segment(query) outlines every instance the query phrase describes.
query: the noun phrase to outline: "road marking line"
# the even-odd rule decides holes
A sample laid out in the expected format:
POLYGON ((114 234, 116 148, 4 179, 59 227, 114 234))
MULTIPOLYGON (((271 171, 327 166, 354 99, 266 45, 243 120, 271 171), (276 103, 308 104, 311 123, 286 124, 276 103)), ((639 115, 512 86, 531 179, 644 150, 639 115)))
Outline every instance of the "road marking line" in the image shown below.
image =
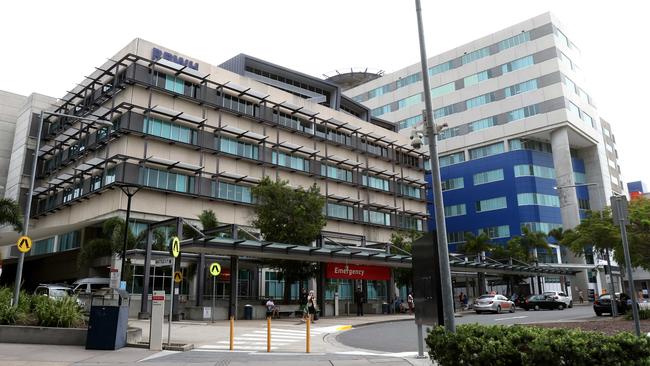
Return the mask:
POLYGON ((500 318, 494 319, 494 321, 508 320, 513 319, 521 319, 529 317, 527 316, 515 316, 517 317, 500 318))
POLYGON ((351 329, 353 327, 350 325, 342 325, 344 326, 340 326, 336 327, 336 331, 340 331, 347 330, 351 329))

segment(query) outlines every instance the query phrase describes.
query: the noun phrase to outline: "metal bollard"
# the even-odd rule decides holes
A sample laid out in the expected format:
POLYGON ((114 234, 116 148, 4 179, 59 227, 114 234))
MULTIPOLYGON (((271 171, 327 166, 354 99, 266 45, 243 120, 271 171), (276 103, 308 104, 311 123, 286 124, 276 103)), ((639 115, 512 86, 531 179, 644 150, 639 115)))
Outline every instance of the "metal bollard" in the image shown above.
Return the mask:
POLYGON ((306 321, 306 353, 310 353, 310 327, 311 319, 309 316, 306 321))
POLYGON ((232 315, 230 318, 230 330, 229 349, 230 351, 234 350, 234 318, 232 315))
POLYGON ((271 317, 267 317, 267 352, 270 352, 271 350, 271 317))

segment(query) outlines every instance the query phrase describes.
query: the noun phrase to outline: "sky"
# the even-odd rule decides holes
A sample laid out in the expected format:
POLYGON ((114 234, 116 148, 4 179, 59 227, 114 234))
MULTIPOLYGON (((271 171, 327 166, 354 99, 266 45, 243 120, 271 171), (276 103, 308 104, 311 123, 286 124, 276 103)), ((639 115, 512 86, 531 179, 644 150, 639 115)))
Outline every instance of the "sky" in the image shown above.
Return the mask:
MULTIPOLYGON (((193 1, 122 1, 4 1, 0 7, 2 18, 0 25, 0 90, 26 95, 35 92, 59 98, 134 38, 140 37, 187 55, 217 65, 237 54, 244 53, 318 77, 351 67, 377 69, 392 72, 420 61, 414 0, 369 0, 285 1, 279 0, 193 1)), ((588 84, 584 87, 594 99, 600 115, 613 125, 624 182, 643 180, 650 185, 649 150, 645 142, 650 135, 650 118, 640 109, 648 102, 650 82, 650 50, 648 46, 650 1, 554 0, 536 1, 445 1, 421 0, 427 52, 430 57, 548 11, 553 12, 565 26, 565 33, 582 50, 582 67, 588 84)))

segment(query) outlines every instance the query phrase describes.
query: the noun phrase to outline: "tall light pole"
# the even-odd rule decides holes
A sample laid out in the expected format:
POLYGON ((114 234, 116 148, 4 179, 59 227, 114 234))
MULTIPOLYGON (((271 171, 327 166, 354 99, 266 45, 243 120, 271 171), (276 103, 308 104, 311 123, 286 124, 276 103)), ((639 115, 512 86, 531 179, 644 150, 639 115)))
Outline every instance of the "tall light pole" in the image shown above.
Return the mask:
POLYGON ((455 324, 453 302, 453 294, 452 290, 446 227, 445 221, 443 197, 442 193, 440 171, 437 148, 437 140, 438 128, 434 125, 432 103, 427 60, 421 11, 420 0, 415 0, 418 27, 422 74, 423 85, 424 89, 425 111, 425 129, 428 139, 430 154, 430 164, 432 177, 435 215, 437 234, 437 240, 439 259, 441 288, 444 323, 446 330, 451 332, 455 332, 455 324))
MULTIPOLYGON (((38 153, 40 149, 40 144, 44 120, 44 116, 47 115, 63 117, 68 117, 82 121, 87 121, 105 126, 113 126, 109 121, 96 118, 88 118, 52 112, 42 111, 40 113, 38 132, 36 138, 36 145, 35 147, 30 180, 30 185, 26 202, 25 208, 23 229, 22 236, 28 236, 31 211, 32 199, 34 188, 37 165, 38 157, 38 153)), ((13 306, 17 306, 19 302, 20 290, 22 279, 22 275, 25 253, 21 252, 19 256, 14 287, 13 306)))
POLYGON ((133 196, 139 191, 141 187, 140 185, 127 184, 125 185, 121 185, 120 188, 127 197, 127 207, 125 224, 123 238, 123 245, 121 255, 120 285, 124 277, 124 272, 126 260, 126 254, 128 238, 129 227, 128 226, 130 217, 131 207, 131 201, 133 196))

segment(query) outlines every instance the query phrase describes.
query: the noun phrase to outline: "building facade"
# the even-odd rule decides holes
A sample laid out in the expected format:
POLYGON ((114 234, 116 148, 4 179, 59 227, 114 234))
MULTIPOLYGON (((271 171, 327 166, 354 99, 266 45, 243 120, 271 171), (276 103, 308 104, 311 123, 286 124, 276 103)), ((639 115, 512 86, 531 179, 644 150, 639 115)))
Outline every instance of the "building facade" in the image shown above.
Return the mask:
MULTIPOLYGON (((26 259, 25 283, 70 281, 86 275, 106 275, 107 262, 99 257, 89 268, 77 269, 75 259, 86 243, 103 236, 101 225, 108 217, 124 216, 128 200, 119 187, 132 184, 143 187, 132 199, 131 229, 137 236, 148 224, 177 216, 193 222, 203 210, 214 210, 220 223, 251 225, 254 200, 251 190, 264 176, 287 181, 293 188, 317 185, 326 200, 327 231, 362 238, 359 242, 369 246, 388 242, 393 231, 426 229, 424 155, 410 148, 408 137, 398 133, 394 124, 372 117, 368 108, 344 96, 336 85, 242 54, 218 67, 137 38, 54 105, 39 105, 47 110, 75 117, 45 116, 33 199, 30 232, 35 241, 34 251, 26 259), (45 277, 38 273, 43 262, 56 269, 45 277), (92 119, 111 121, 112 128, 96 123, 92 119)), ((240 267, 240 296, 253 298, 277 294, 282 284, 273 272, 253 261, 240 267)), ((29 168, 23 168, 20 183, 12 184, 12 164, 31 168, 29 147, 11 156, 6 196, 21 200, 29 179, 29 168)), ((206 275, 206 269, 193 267, 191 261, 181 265, 188 280, 180 288, 189 305, 208 293, 198 293, 195 279, 206 275)), ((141 290, 142 264, 135 260, 126 286, 133 294, 141 290)), ((18 124, 36 132, 39 120, 37 110, 26 110, 18 124)), ((388 300, 386 281, 375 281, 367 289, 377 299, 388 300)), ((169 283, 170 271, 154 267, 153 286, 169 283)), ((20 143, 32 146, 37 133, 23 134, 20 143)), ((18 234, 6 232, 2 235, 3 244, 10 244, 18 234)), ((17 256, 15 248, 5 247, 5 258, 17 256)), ((228 283, 220 283, 216 292, 226 294, 228 283)), ((349 293, 351 283, 338 281, 349 293)), ((2 282, 12 282, 6 271, 2 282)))
MULTIPOLYGON (((486 232, 495 242, 504 242, 522 233, 523 227, 546 233, 556 227, 567 229, 577 226, 585 210, 602 208, 611 194, 623 190, 611 126, 599 116, 595 102, 585 89, 586 82, 581 67, 581 52, 571 38, 567 37, 564 26, 549 12, 428 59, 435 123, 445 126, 437 137, 439 150, 446 220, 450 250, 454 252, 464 240, 464 232, 486 232)), ((424 103, 423 99, 421 65, 417 63, 346 91, 347 95, 369 107, 372 115, 397 123, 400 133, 408 135, 415 129, 422 127, 424 103)), ((541 262, 582 262, 568 253, 561 253, 556 246, 551 255, 540 252, 541 262)), ((598 288, 589 275, 576 276, 576 288, 598 288)), ((548 282, 559 282, 559 278, 546 278, 548 282)), ((429 220, 432 228, 436 222, 429 220)))

